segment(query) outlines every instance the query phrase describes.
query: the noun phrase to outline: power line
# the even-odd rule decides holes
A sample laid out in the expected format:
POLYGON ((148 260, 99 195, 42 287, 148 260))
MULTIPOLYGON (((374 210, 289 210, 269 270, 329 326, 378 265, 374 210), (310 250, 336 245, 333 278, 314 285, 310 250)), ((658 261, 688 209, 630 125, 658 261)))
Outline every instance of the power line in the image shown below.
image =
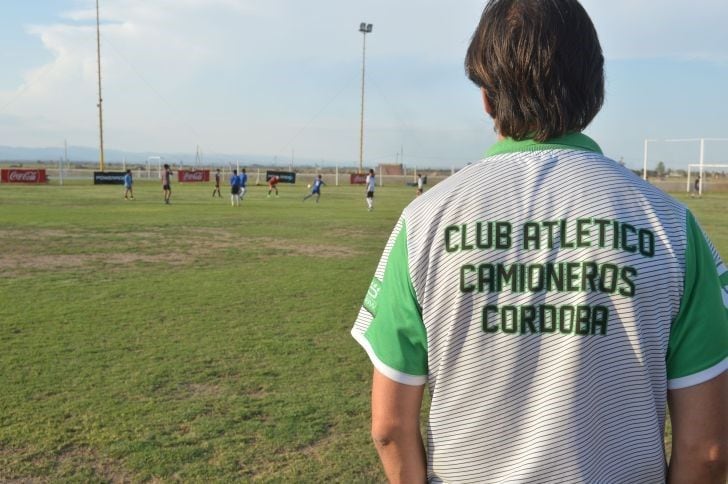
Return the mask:
POLYGON ((314 121, 346 90, 350 85, 355 76, 353 74, 334 95, 326 101, 316 114, 308 120, 288 142, 284 144, 284 150, 279 151, 288 151, 288 148, 292 148, 294 142, 305 130, 309 128, 314 121))
POLYGON ((200 135, 189 121, 178 111, 176 107, 165 98, 139 71, 112 43, 107 40, 105 41, 112 49, 118 57, 122 59, 139 78, 153 93, 157 95, 176 117, 179 122, 183 125, 199 140, 201 137, 200 135))

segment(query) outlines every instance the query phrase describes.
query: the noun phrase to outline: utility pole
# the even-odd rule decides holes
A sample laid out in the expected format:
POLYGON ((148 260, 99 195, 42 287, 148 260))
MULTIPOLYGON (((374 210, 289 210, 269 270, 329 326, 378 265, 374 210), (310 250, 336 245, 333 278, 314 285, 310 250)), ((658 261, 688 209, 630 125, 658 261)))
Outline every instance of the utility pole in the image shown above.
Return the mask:
POLYGON ((102 91, 101 76, 101 67, 100 44, 100 30, 99 7, 99 2, 96 0, 96 15, 97 37, 97 54, 98 76, 98 104, 97 104, 99 115, 99 130, 100 152, 100 171, 104 171, 105 167, 104 150, 103 127, 102 91))

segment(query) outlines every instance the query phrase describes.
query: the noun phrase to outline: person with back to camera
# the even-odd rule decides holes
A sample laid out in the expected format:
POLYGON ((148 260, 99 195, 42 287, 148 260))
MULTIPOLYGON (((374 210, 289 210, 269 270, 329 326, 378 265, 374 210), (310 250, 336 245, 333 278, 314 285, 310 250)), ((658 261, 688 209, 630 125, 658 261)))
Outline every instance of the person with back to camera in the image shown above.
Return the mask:
POLYGON ((229 181, 231 188, 231 206, 239 206, 240 198, 240 178, 238 174, 237 169, 233 169, 233 171, 230 177, 229 181))
POLYGON ((375 365, 372 387, 372 436, 387 476, 392 482, 629 483, 725 483, 728 463, 728 270, 688 209, 602 154, 598 145, 582 133, 603 105, 604 88, 603 57, 597 34, 587 14, 577 0, 491 0, 486 6, 466 54, 467 76, 480 88, 485 111, 493 118, 499 139, 484 158, 438 184, 406 207, 393 231, 351 333, 375 365), (426 450, 420 433, 419 416, 425 383, 431 395, 426 450), (672 424, 672 457, 666 465, 663 434, 668 407, 672 424))

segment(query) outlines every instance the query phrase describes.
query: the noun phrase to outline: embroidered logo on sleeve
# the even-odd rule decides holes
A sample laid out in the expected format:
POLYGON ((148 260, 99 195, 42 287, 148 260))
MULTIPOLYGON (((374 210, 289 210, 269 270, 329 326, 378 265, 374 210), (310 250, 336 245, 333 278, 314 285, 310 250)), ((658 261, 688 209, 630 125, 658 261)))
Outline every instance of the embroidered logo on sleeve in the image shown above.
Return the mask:
POLYGON ((376 315, 377 310, 378 298, 382 287, 382 283, 377 278, 373 278, 368 290, 366 296, 364 300, 364 308, 374 316, 376 315))

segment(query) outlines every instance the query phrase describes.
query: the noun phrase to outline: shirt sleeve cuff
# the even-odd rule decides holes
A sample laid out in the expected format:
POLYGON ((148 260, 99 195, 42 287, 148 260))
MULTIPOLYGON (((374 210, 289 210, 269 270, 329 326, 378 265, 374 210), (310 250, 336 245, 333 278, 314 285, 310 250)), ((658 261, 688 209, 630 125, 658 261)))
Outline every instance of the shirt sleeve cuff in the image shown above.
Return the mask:
POLYGON ((683 377, 668 380, 668 389, 671 390, 685 388, 703 383, 718 376, 728 369, 728 356, 715 365, 709 368, 694 374, 683 377))
POLYGON ((370 343, 363 334, 353 331, 351 333, 354 339, 364 348, 375 368, 382 374, 395 382, 412 386, 419 386, 424 385, 427 381, 427 375, 412 375, 404 373, 389 366, 379 359, 373 349, 370 343))

